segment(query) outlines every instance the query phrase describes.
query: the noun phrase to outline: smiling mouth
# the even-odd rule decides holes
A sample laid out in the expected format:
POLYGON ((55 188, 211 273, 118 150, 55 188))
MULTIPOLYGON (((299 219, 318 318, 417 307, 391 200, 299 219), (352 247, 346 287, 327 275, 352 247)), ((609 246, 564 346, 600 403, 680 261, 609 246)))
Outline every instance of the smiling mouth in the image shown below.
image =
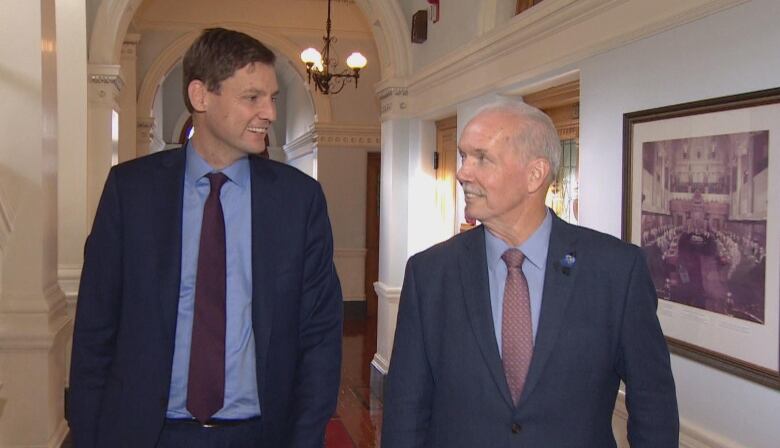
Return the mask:
POLYGON ((464 191, 464 196, 466 200, 470 200, 478 198, 484 197, 484 195, 480 193, 476 192, 464 191))
POLYGON ((262 134, 266 134, 267 132, 267 128, 265 127, 258 127, 254 126, 256 127, 247 127, 247 130, 252 133, 262 134))

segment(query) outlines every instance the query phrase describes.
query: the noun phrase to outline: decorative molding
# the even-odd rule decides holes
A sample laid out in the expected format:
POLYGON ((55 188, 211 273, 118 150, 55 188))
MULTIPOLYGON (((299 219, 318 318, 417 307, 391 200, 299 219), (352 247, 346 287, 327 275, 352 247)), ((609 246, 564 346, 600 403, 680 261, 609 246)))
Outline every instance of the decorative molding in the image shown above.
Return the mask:
POLYGON ((331 123, 316 123, 311 125, 308 131, 283 146, 286 161, 291 161, 316 152, 321 149, 346 148, 362 148, 379 149, 381 145, 380 128, 374 125, 331 123))
POLYGON ((381 282, 378 281, 374 283, 374 289, 378 296, 379 300, 384 301, 390 304, 394 305, 398 305, 399 301, 400 301, 401 289, 400 287, 391 287, 381 282))
POLYGON ((385 87, 380 85, 377 91, 377 96, 380 102, 380 112, 382 120, 391 119, 408 113, 409 99, 408 90, 406 87, 392 86, 385 87))
POLYGON ((115 89, 117 93, 124 87, 124 82, 121 76, 120 69, 122 68, 118 65, 98 65, 90 64, 88 68, 88 77, 90 84, 101 85, 109 85, 115 89))
POLYGON ((345 148, 347 147, 379 149, 381 145, 380 127, 375 125, 346 124, 334 123, 316 123, 313 127, 317 148, 330 147, 345 148))
POLYGON ((72 323, 67 314, 64 296, 57 283, 44 289, 43 296, 36 294, 6 294, 3 299, 0 314, 0 352, 23 350, 50 350, 58 336, 72 323))
POLYGON ((81 275, 82 265, 63 265, 58 265, 58 281, 60 288, 64 294, 66 302, 71 303, 71 302, 75 303, 76 298, 77 298, 81 275))
POLYGON ((9 292, 5 293, 0 304, 0 314, 6 313, 15 314, 55 314, 65 308, 65 297, 57 282, 45 287, 42 293, 36 292, 20 292, 22 293, 9 292))
POLYGON ((316 151, 316 136, 313 129, 310 130, 289 142, 282 147, 285 154, 285 161, 287 162, 312 154, 316 151))
POLYGON ((151 143, 154 137, 155 121, 155 117, 137 117, 137 139, 139 144, 143 142, 147 144, 151 143))
POLYGON ((128 33, 125 38, 122 44, 121 51, 121 59, 135 59, 137 54, 137 47, 139 42, 141 38, 141 34, 132 33, 128 33))
POLYGON ((389 362, 382 357, 379 353, 375 353, 375 354, 371 362, 371 364, 377 371, 383 375, 387 375, 389 367, 389 362))
POLYGON ((501 90, 551 71, 562 68, 600 53, 616 48, 737 5, 748 0, 700 0, 688 2, 665 0, 650 15, 641 0, 547 0, 468 44, 427 65, 409 78, 408 88, 414 103, 410 105, 411 115, 420 116, 450 105, 490 92, 506 93, 501 90), (580 30, 584 27, 596 27, 595 22, 601 23, 594 31, 583 35, 580 30), (571 45, 561 46, 560 41, 569 38, 574 39, 571 45))
MULTIPOLYGON (((743 446, 712 432, 699 427, 681 418, 680 421, 680 448, 744 448, 743 446)), ((625 391, 621 389, 618 394, 613 415, 616 420, 620 422, 622 429, 627 424, 628 414, 625 404, 625 391)), ((625 445, 618 444, 621 447, 625 445)))

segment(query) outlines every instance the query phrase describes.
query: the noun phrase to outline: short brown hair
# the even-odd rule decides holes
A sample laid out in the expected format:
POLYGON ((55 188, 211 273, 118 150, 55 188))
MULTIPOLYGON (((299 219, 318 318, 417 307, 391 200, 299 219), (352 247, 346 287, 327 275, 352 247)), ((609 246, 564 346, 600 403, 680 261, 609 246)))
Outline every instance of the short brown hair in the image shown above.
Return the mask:
POLYGON ((204 30, 188 50, 183 59, 183 88, 185 105, 191 114, 194 110, 189 98, 188 89, 189 84, 194 80, 202 81, 210 92, 219 93, 221 82, 230 77, 238 70, 251 63, 261 63, 273 66, 275 59, 274 53, 262 43, 249 35, 236 31, 220 28, 212 28, 204 30))

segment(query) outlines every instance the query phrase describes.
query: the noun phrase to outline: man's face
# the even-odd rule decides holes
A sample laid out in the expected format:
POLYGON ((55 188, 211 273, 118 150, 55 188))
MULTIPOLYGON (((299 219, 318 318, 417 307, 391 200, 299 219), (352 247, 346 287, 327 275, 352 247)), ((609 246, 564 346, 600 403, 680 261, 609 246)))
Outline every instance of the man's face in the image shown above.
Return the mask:
POLYGON ((507 113, 487 112, 476 117, 468 123, 462 134, 459 146, 462 164, 456 175, 464 190, 466 205, 465 214, 480 221, 490 228, 510 226, 521 216, 524 209, 528 207, 529 192, 528 185, 528 170, 520 149, 514 148, 511 138, 518 126, 507 113))
POLYGON ((201 87, 202 102, 192 101, 195 108, 202 113, 195 130, 197 144, 204 146, 203 150, 229 164, 248 154, 261 154, 265 149, 265 138, 271 124, 276 118, 276 96, 278 92, 278 84, 273 66, 261 63, 251 63, 239 69, 230 77, 221 82, 220 89, 216 92, 206 91, 205 86, 201 87))

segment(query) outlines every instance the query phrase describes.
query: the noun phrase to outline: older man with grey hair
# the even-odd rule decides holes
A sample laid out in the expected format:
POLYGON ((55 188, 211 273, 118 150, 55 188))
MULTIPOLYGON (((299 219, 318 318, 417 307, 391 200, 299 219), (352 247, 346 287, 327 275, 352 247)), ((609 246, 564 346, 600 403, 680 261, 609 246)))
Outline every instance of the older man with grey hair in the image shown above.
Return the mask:
POLYGON ((640 249, 608 235, 565 223, 545 206, 545 196, 560 163, 560 145, 555 128, 545 113, 523 103, 503 102, 482 107, 464 129, 458 147, 463 162, 457 176, 465 193, 466 213, 482 224, 412 257, 407 264, 390 367, 386 385, 382 448, 537 447, 616 447, 611 418, 620 383, 625 382, 629 440, 632 447, 673 448, 678 446, 679 420, 669 354, 656 314, 657 297, 640 249))

